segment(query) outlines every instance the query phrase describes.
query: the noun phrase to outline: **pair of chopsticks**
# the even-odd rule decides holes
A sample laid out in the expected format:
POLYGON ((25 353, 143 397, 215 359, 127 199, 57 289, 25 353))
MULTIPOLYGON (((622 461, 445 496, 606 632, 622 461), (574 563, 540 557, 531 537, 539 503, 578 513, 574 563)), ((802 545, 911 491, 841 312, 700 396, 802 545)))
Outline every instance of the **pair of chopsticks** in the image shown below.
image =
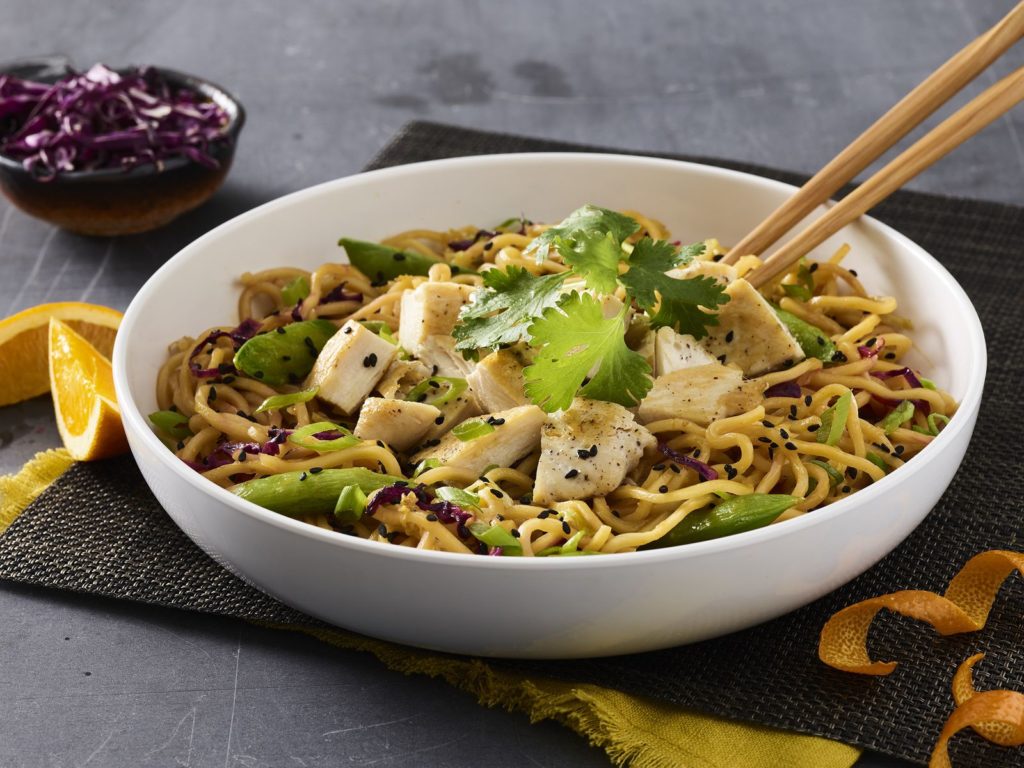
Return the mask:
MULTIPOLYGON (((1024 2, 1020 3, 1002 20, 943 64, 819 171, 808 182, 729 251, 722 261, 731 264, 745 254, 761 254, 805 217, 958 92, 1024 36, 1024 2)), ((1024 98, 1024 66, 985 90, 906 150, 773 253, 747 279, 758 287, 778 276, 845 225, 856 219, 946 154, 1008 111, 1024 98)))

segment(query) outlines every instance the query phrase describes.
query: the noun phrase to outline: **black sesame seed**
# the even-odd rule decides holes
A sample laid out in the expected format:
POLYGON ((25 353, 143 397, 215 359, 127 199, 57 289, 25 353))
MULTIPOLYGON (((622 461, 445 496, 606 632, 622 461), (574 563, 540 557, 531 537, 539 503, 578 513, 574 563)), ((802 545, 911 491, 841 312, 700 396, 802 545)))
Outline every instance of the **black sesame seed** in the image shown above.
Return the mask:
POLYGON ((651 470, 658 471, 663 471, 666 469, 666 465, 664 463, 660 463, 653 466, 651 470))
POLYGON ((595 443, 590 447, 589 451, 589 455, 592 457, 596 456, 598 452, 598 447, 595 443))
POLYGON ((814 273, 819 268, 819 264, 816 262, 812 262, 808 270, 810 273, 814 273))
POLYGON ((488 417, 487 423, 493 426, 500 426, 505 424, 506 420, 503 418, 488 417))
POLYGON ((739 472, 730 464, 723 465, 729 480, 733 479, 739 472))
POLYGON ((761 425, 769 429, 774 427, 773 423, 767 420, 762 420, 761 425))
POLYGON ((185 446, 185 445, 184 441, 178 441, 177 446, 177 450, 182 450, 185 446))
POLYGON ((832 356, 832 361, 837 362, 846 362, 848 359, 846 355, 840 350, 836 350, 832 356))
POLYGON ((211 402, 217 400, 217 392, 215 387, 211 386, 209 392, 208 400, 211 402))
POLYGON ((309 471, 310 474, 318 474, 322 472, 324 468, 320 467, 312 467, 309 471))
POLYGON ((734 332, 735 331, 732 330, 728 331, 724 338, 724 339, 726 343, 730 343, 733 341, 734 337, 734 332))
POLYGON ((254 377, 258 379, 263 379, 264 377, 264 372, 262 371, 255 371, 253 374, 254 377))
POLYGON ((430 380, 429 382, 428 380, 428 386, 436 389, 440 387, 440 383, 439 382, 434 380, 430 380))
POLYGON ((588 449, 578 449, 577 454, 580 459, 586 459, 590 458, 590 453, 588 449))
POLYGON ((442 414, 437 417, 434 421, 435 425, 440 425, 444 423, 446 417, 442 414))
POLYGON ((570 479, 574 478, 579 475, 579 470, 574 468, 569 470, 565 475, 565 479, 570 479))
POLYGON ((505 517, 501 514, 500 513, 496 515, 496 520, 501 521, 505 520, 505 517))
POLYGON ((672 472, 677 474, 681 473, 681 469, 675 464, 670 464, 669 468, 672 472))
POLYGON ((875 444, 875 448, 876 447, 881 451, 886 454, 888 454, 891 452, 887 445, 881 444, 875 444))
POLYGON ((378 527, 377 531, 380 536, 387 536, 388 532, 387 528, 385 524, 381 523, 378 527))
POLYGON ((727 358, 725 354, 724 354, 717 356, 717 360, 718 359, 720 363, 725 364, 727 360, 727 358))
POLYGON ((849 485, 844 485, 841 489, 842 493, 850 493, 852 489, 849 485))
POLYGON ((550 514, 548 510, 542 510, 538 515, 538 519, 546 519, 549 515, 550 514))
POLYGON ((824 346, 825 344, 825 339, 821 336, 816 336, 816 341, 819 345, 824 346))
POLYGON ((877 342, 877 338, 876 337, 872 337, 865 342, 865 346, 869 347, 869 348, 874 346, 877 342))
POLYGON ((666 485, 661 485, 658 490, 660 491, 658 492, 663 494, 668 492, 669 490, 668 486, 666 485))
POLYGON ((363 367, 372 368, 376 366, 378 361, 377 355, 374 352, 363 358, 363 367))
POLYGON ((426 519, 431 522, 436 522, 438 519, 437 515, 433 513, 430 513, 426 515, 426 519))
POLYGON ((892 352, 888 352, 884 354, 885 359, 889 360, 893 360, 896 359, 896 354, 892 352))
POLYGON ((291 359, 292 359, 290 355, 282 355, 281 358, 282 361, 287 362, 291 361, 291 359))
POLYGON ((797 408, 795 405, 791 405, 789 411, 789 419, 797 419, 797 408))
POLYGON ((765 436, 758 437, 758 441, 767 444, 773 443, 771 439, 765 436))
POLYGON ((286 333, 285 329, 283 326, 279 326, 281 327, 276 328, 276 333, 283 335, 286 333))
POLYGON ((858 274, 856 270, 852 269, 850 269, 849 272, 851 276, 856 277, 858 276, 858 274))
POLYGON ((900 456, 905 452, 905 446, 901 445, 897 445, 894 449, 894 451, 895 455, 900 456))
POLYGON ((245 450, 242 450, 238 455, 238 461, 241 462, 245 462, 247 459, 247 454, 245 450))
POLYGON ((780 428, 779 431, 780 435, 783 439, 787 439, 789 438, 789 434, 784 428, 780 428))
POLYGON ((395 252, 397 253, 393 254, 393 259, 396 261, 403 261, 406 259, 406 255, 404 253, 400 252, 395 252))
POLYGON ((819 424, 812 424, 807 426, 807 431, 812 433, 817 431, 819 430, 821 425, 819 424))
POLYGON ((311 356, 315 358, 319 355, 319 351, 310 336, 305 336, 303 342, 308 349, 311 356))
POLYGON ((568 523, 563 521, 562 525, 562 529, 565 534, 568 535, 571 533, 571 529, 568 523))
POLYGON ((504 498, 504 493, 501 491, 496 489, 492 489, 491 492, 494 496, 500 499, 504 498))
POLYGON ((353 332, 353 328, 351 326, 347 326, 343 329, 343 333, 347 335, 351 334, 353 332))
POLYGON ((308 476, 306 472, 304 471, 300 474, 299 479, 300 482, 306 480, 308 476))
POLYGON ((510 534, 515 538, 520 538, 521 534, 519 530, 515 529, 511 529, 510 534))
POLYGON ((787 441, 784 445, 786 449, 794 451, 797 450, 797 446, 792 442, 791 441, 787 441))
POLYGON ((811 395, 806 395, 804 398, 804 402, 805 406, 809 406, 808 407, 812 405, 813 399, 811 395))

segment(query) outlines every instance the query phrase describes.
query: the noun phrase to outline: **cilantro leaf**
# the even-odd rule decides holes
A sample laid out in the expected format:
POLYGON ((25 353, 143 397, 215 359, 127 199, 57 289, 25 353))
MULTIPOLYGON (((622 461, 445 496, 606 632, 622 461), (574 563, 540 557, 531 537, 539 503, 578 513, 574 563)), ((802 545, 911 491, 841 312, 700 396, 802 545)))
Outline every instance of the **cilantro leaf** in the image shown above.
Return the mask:
POLYGON ((590 288, 601 293, 610 294, 616 290, 619 271, 619 262, 625 256, 620 243, 611 232, 604 234, 597 232, 585 232, 570 241, 562 240, 557 243, 557 248, 565 264, 573 268, 576 273, 583 277, 590 288))
POLYGON ((618 278, 639 306, 652 313, 651 322, 653 327, 669 326, 681 333, 689 334, 698 339, 707 335, 706 326, 718 324, 717 318, 712 310, 729 300, 722 285, 712 277, 700 276, 684 279, 670 277, 664 273, 678 265, 681 256, 669 243, 642 238, 635 246, 629 261, 629 269, 618 278))
POLYGON ((619 244, 640 229, 639 223, 632 218, 611 210, 588 204, 578 209, 557 225, 550 228, 534 239, 525 250, 526 255, 534 254, 538 262, 544 261, 548 256, 551 248, 556 246, 561 242, 571 242, 595 233, 602 235, 611 234, 619 244))
POLYGON ((532 401, 549 412, 568 408, 576 394, 630 406, 637 404, 652 386, 650 367, 642 356, 627 347, 624 336, 624 311, 611 318, 604 317, 600 301, 592 295, 573 292, 556 307, 549 307, 529 327, 531 343, 540 348, 533 364, 524 369, 525 392, 532 401), (580 392, 584 380, 595 366, 599 366, 597 372, 580 392))
POLYGON ((525 339, 530 322, 548 307, 555 305, 561 296, 560 289, 569 272, 536 277, 521 267, 511 266, 507 270, 491 269, 483 273, 484 288, 475 293, 472 301, 461 309, 459 320, 452 332, 457 348, 468 358, 474 358, 478 348, 497 349, 500 345, 514 343, 525 339))

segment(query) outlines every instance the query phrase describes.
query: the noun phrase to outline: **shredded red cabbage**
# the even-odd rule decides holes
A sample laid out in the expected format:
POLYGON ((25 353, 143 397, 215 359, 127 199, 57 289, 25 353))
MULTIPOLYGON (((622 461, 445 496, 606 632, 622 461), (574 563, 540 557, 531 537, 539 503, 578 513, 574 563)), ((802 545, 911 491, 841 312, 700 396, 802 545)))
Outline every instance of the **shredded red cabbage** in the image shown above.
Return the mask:
POLYGON ((448 242, 448 247, 454 251, 462 251, 467 250, 471 247, 482 237, 491 238, 499 234, 492 231, 480 229, 470 238, 448 242))
MULTIPOLYGON (((881 380, 903 376, 912 388, 924 388, 920 380, 912 369, 908 367, 902 368, 885 371, 872 371, 871 375, 881 380)), ((926 415, 930 413, 930 404, 925 400, 919 400, 912 401, 918 409, 922 411, 926 415)), ((897 405, 899 401, 894 401, 886 399, 889 402, 895 402, 897 405)))
POLYGON ((658 448, 661 453, 672 460, 697 472, 702 479, 707 481, 716 480, 719 476, 717 471, 709 465, 688 455, 682 453, 672 448, 665 443, 659 443, 658 448))
POLYGON ((136 68, 122 75, 98 63, 84 73, 73 72, 51 85, 29 81, 8 75, 0 75, 0 119, 14 126, 0 141, 0 153, 21 161, 25 169, 42 181, 50 181, 63 172, 118 168, 129 170, 139 165, 154 164, 159 171, 167 160, 181 156, 212 169, 220 166, 211 153, 211 144, 230 140, 224 129, 230 120, 225 110, 193 90, 174 87, 153 68, 136 68))
POLYGON ((331 302, 348 301, 362 302, 364 298, 363 293, 349 292, 345 291, 346 283, 343 282, 330 291, 321 299, 320 303, 323 304, 331 302))
POLYGON ((857 347, 859 353, 862 359, 872 358, 876 357, 885 345, 884 339, 878 339, 877 343, 872 346, 862 345, 857 347))
POLYGON ((792 398, 800 398, 802 393, 800 385, 796 381, 790 380, 791 381, 782 382, 772 386, 765 390, 764 395, 767 398, 777 397, 792 398))
POLYGON ((241 451, 254 455, 261 453, 269 455, 278 455, 280 445, 292 431, 271 427, 269 440, 261 444, 252 441, 244 442, 224 442, 217 444, 210 453, 199 461, 182 460, 194 470, 202 473, 233 462, 237 453, 241 451))
POLYGON ((225 375, 236 373, 234 366, 229 364, 223 364, 215 368, 203 368, 193 360, 202 353, 206 347, 221 338, 230 338, 237 349, 259 331, 262 323, 254 319, 248 318, 235 328, 229 331, 213 331, 196 345, 189 357, 189 369, 195 378, 214 378, 225 375))
POLYGON ((400 484, 395 484, 382 488, 373 495, 366 507, 366 514, 373 515, 376 510, 385 505, 400 503, 403 497, 411 492, 416 498, 417 507, 421 510, 435 514, 442 523, 456 523, 459 537, 466 538, 470 535, 466 525, 473 518, 473 514, 464 510, 456 504, 446 501, 439 501, 433 497, 427 486, 420 484, 414 487, 400 484))

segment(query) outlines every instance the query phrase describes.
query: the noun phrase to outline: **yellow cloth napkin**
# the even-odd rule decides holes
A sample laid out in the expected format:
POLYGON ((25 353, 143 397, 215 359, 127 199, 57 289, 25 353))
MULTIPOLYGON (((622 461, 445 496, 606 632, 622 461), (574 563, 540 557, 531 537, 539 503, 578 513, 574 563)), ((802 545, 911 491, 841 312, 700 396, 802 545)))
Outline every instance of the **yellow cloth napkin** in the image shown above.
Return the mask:
MULTIPOLYGON (((614 764, 645 768, 848 768, 859 758, 860 749, 826 739, 789 733, 702 714, 597 686, 539 678, 528 679, 495 669, 481 660, 455 658, 375 640, 340 630, 271 625, 279 629, 304 632, 337 647, 370 652, 389 668, 407 674, 423 674, 443 680, 474 695, 482 705, 526 713, 533 722, 553 718, 588 739, 590 743, 605 750, 614 764)), ((7 528, 28 504, 74 463, 62 448, 40 453, 15 475, 0 477, 0 533, 7 528)))

